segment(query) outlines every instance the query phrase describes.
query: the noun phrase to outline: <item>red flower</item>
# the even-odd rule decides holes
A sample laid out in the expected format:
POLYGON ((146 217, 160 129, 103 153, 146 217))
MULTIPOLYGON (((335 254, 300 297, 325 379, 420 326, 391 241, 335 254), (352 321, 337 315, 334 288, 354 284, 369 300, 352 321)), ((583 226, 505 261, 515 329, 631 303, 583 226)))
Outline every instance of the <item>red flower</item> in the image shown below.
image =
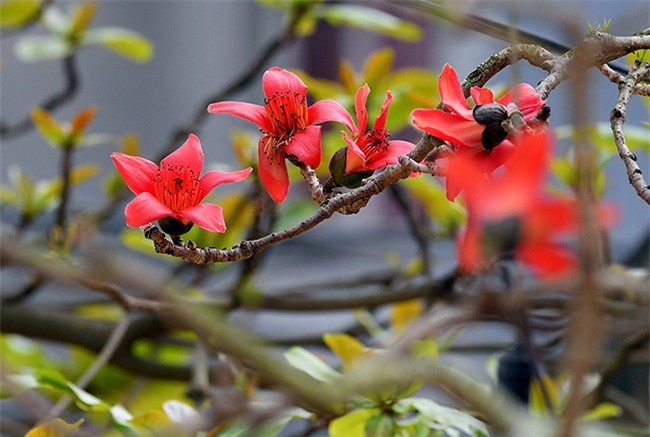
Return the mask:
MULTIPOLYGON (((525 121, 531 120, 541 109, 545 103, 530 84, 519 84, 496 102, 492 92, 488 88, 474 87, 469 91, 475 104, 474 109, 468 105, 457 76, 452 67, 446 64, 439 78, 438 86, 444 109, 415 109, 412 113, 413 122, 416 127, 455 146, 462 153, 475 154, 484 172, 490 173, 506 162, 512 153, 514 146, 507 138, 507 134, 500 124, 514 111, 521 112, 525 121)), ((459 194, 462 174, 448 171, 446 180, 447 198, 452 201, 459 194)))
POLYGON ((564 232, 576 230, 577 222, 577 212, 575 203, 567 199, 555 199, 544 195, 541 190, 551 152, 551 139, 547 132, 535 132, 531 134, 525 134, 515 140, 517 146, 510 159, 508 167, 504 173, 490 177, 484 172, 479 157, 467 155, 449 159, 449 172, 463 172, 462 189, 468 212, 468 224, 459 241, 460 264, 466 271, 475 271, 495 260, 501 253, 513 251, 515 259, 530 266, 535 271, 544 276, 561 275, 572 271, 577 263, 572 252, 555 242, 554 238, 564 232))
POLYGON ((283 202, 287 195, 289 187, 289 180, 285 158, 294 158, 312 168, 318 168, 321 160, 321 128, 318 124, 328 121, 340 122, 353 132, 354 126, 350 114, 339 104, 332 100, 323 100, 308 106, 306 96, 307 88, 300 78, 293 73, 277 67, 273 67, 265 72, 262 81, 265 98, 264 106, 249 103, 229 101, 213 103, 208 106, 209 113, 227 113, 252 122, 258 125, 263 133, 258 146, 259 167, 260 177, 270 196, 278 203, 283 202))
POLYGON ((392 101, 392 93, 388 90, 386 98, 376 119, 373 129, 367 130, 368 115, 366 104, 370 89, 366 83, 356 92, 355 107, 358 124, 358 136, 354 141, 344 132, 343 137, 348 145, 346 155, 345 173, 352 173, 372 171, 382 168, 390 164, 396 164, 399 156, 406 155, 416 146, 408 141, 394 140, 388 140, 390 134, 385 128, 389 107, 392 101))
POLYGON ((126 223, 132 227, 139 227, 158 220, 170 218, 182 223, 183 233, 187 232, 193 223, 209 231, 216 232, 225 232, 226 228, 222 208, 218 205, 200 202, 219 184, 243 181, 250 173, 251 168, 233 172, 210 171, 199 177, 203 167, 204 157, 199 139, 191 133, 186 142, 178 149, 163 159, 160 166, 146 159, 121 153, 113 153, 111 157, 114 164, 130 189, 136 196, 125 208, 126 223))

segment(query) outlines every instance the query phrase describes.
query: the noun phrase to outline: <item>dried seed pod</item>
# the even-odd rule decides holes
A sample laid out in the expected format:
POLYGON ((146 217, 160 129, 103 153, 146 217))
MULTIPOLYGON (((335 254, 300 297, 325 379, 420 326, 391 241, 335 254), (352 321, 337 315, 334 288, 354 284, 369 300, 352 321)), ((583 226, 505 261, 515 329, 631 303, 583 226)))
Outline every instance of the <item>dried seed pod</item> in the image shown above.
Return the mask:
POLYGON ((506 107, 498 103, 492 103, 490 104, 478 105, 474 107, 473 112, 473 116, 477 123, 484 125, 489 125, 495 123, 500 123, 507 119, 508 113, 506 107))

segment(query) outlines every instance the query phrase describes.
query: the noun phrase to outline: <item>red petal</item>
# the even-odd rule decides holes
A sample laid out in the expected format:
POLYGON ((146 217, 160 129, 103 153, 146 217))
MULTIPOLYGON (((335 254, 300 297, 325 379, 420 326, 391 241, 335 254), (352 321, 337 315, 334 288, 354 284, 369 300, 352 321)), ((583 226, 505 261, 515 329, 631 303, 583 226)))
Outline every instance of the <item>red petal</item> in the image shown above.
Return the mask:
POLYGON ((395 164, 398 162, 398 158, 411 152, 415 146, 415 145, 409 142, 400 140, 393 140, 388 142, 388 149, 376 159, 366 164, 369 170, 374 170, 381 169, 389 165, 395 164))
POLYGON ((182 219, 191 221, 198 226, 211 232, 217 232, 222 233, 226 231, 226 227, 222 208, 218 205, 205 203, 180 211, 178 214, 182 219))
POLYGON ((536 191, 545 177, 552 152, 552 138, 548 131, 535 131, 537 132, 522 134, 514 139, 516 147, 515 151, 508 160, 508 178, 511 184, 519 187, 523 190, 536 191))
POLYGON ((348 146, 346 153, 346 158, 345 173, 351 173, 363 171, 367 171, 366 164, 366 156, 356 142, 352 139, 343 131, 343 137, 348 146))
POLYGON ((477 87, 475 86, 470 89, 470 93, 476 105, 481 105, 494 103, 494 97, 492 92, 489 88, 477 87))
POLYGON ((473 147, 482 147, 481 137, 485 127, 472 120, 467 120, 457 115, 448 113, 444 111, 436 109, 416 109, 412 111, 413 123, 417 128, 429 133, 435 137, 442 140, 452 142, 458 146, 473 147))
POLYGON ((271 198, 278 203, 282 203, 286 197, 289 189, 289 178, 283 153, 275 153, 268 157, 264 152, 265 146, 270 137, 264 135, 260 140, 258 150, 259 167, 258 169, 260 178, 271 198))
POLYGON ((445 64, 439 78, 438 84, 440 96, 445 107, 454 113, 466 119, 472 119, 472 110, 469 106, 462 90, 461 85, 454 69, 449 64, 445 64))
POLYGON ((238 171, 232 172, 210 171, 205 173, 200 179, 201 195, 199 202, 205 198, 214 188, 221 184, 238 182, 246 179, 253 169, 249 167, 249 168, 238 171))
POLYGON ((577 263, 576 259, 573 253, 564 247, 548 242, 543 243, 521 245, 516 252, 516 257, 531 267, 537 273, 541 276, 547 278, 555 278, 572 273, 576 269, 577 263))
POLYGON ((270 133, 274 130, 271 122, 264 107, 256 104, 242 102, 228 101, 212 103, 208 107, 208 112, 215 114, 219 113, 223 113, 232 115, 251 122, 259 126, 265 132, 270 133))
POLYGON ((480 234, 474 226, 469 226, 459 238, 458 243, 459 262, 464 271, 471 272, 477 271, 482 267, 483 263, 481 252, 480 234))
POLYGON ((306 164, 313 169, 315 169, 320 165, 321 157, 321 126, 310 125, 304 131, 297 134, 285 145, 284 152, 288 155, 293 155, 300 161, 306 164))
POLYGON ((535 90, 531 85, 524 83, 516 86, 501 98, 497 101, 507 107, 509 103, 514 102, 522 113, 526 121, 527 121, 539 112, 545 101, 541 99, 535 90))
POLYGON ((140 227, 155 221, 164 217, 170 216, 174 213, 170 208, 162 203, 153 195, 147 192, 142 192, 135 197, 131 202, 126 205, 125 214, 127 225, 134 227, 140 227))
POLYGON ((356 135, 358 131, 351 116, 345 108, 337 102, 333 100, 321 100, 308 107, 308 124, 318 124, 329 121, 338 122, 342 124, 354 135, 356 135))
POLYGON ((389 89, 387 92, 386 98, 380 110, 380 112, 375 121, 374 129, 381 130, 385 129, 386 121, 389 107, 393 99, 392 93, 389 89))
POLYGON ((178 149, 170 154, 161 161, 161 168, 172 167, 183 168, 188 168, 192 170, 198 178, 203 168, 204 156, 199 139, 194 134, 190 134, 184 144, 178 149))
POLYGON ((370 92, 369 85, 365 84, 361 87, 360 87, 356 94, 355 101, 355 109, 358 125, 358 134, 361 136, 366 132, 368 120, 367 103, 367 99, 370 92))
POLYGON ((270 67, 264 74, 262 80, 262 84, 265 96, 268 98, 272 97, 277 92, 285 92, 289 90, 299 93, 301 97, 305 97, 307 92, 307 87, 299 77, 290 71, 276 67, 270 67))
POLYGON ((111 158, 118 171, 123 178, 130 190, 137 195, 143 192, 153 192, 153 179, 157 176, 159 169, 156 164, 146 159, 139 157, 116 152, 111 154, 111 158))

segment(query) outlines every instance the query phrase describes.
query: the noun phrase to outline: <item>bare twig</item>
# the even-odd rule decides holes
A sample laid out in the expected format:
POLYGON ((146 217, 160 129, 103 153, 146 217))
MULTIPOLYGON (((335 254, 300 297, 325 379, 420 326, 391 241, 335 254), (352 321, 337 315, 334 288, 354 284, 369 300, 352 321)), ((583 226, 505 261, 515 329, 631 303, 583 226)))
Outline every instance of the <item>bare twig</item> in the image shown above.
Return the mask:
POLYGON ((610 122, 616 145, 619 155, 625 165, 629 181, 637 193, 646 203, 650 204, 650 187, 643 178, 642 171, 638 165, 636 155, 632 153, 627 145, 623 128, 631 96, 638 82, 644 78, 650 75, 650 63, 646 63, 642 65, 637 61, 632 68, 631 72, 623 81, 619 83, 619 96, 611 112, 610 118, 610 122))

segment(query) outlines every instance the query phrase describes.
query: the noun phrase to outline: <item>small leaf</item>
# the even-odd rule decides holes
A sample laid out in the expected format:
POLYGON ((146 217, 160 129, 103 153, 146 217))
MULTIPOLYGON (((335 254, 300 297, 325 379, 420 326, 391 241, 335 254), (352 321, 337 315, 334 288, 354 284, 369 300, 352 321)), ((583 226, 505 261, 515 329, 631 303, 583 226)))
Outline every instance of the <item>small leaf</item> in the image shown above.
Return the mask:
POLYGON ((97 9, 97 4, 90 2, 88 3, 84 3, 75 8, 74 12, 72 16, 70 27, 70 34, 72 38, 78 37, 79 34, 86 30, 92 21, 95 16, 97 9))
POLYGON ((23 25, 37 13, 41 3, 37 0, 4 0, 0 5, 0 28, 15 28, 23 25))
POLYGON ((422 31, 419 26, 407 21, 399 19, 395 16, 372 7, 348 4, 329 4, 315 9, 315 12, 332 25, 344 25, 369 31, 406 41, 413 42, 420 40, 422 37, 422 31))
POLYGON ((57 418, 33 428, 25 434, 25 437, 68 437, 76 435, 81 425, 84 421, 83 419, 79 419, 76 423, 70 424, 61 419, 57 418))
POLYGON ((371 418, 382 411, 377 408, 371 408, 369 409, 363 409, 355 410, 335 419, 330 422, 328 429, 330 437, 366 437, 366 425, 371 418))
POLYGON ((344 368, 348 369, 365 356, 366 347, 357 339, 345 333, 324 333, 323 338, 325 343, 338 357, 341 361, 344 368))
POLYGON ((28 175, 19 167, 15 165, 11 165, 8 171, 9 180, 14 187, 21 212, 27 215, 34 215, 33 204, 35 193, 35 187, 34 183, 28 175))
POLYGON ((616 417, 620 417, 623 413, 623 409, 618 405, 608 402, 604 402, 598 404, 582 416, 581 416, 580 420, 585 422, 590 421, 595 421, 609 419, 616 417))
POLYGON ((104 45, 108 49, 133 61, 144 63, 150 60, 154 52, 153 45, 149 40, 138 33, 130 30, 116 27, 106 27, 104 28, 92 29, 86 32, 83 38, 83 44, 87 45, 96 44, 104 45))
POLYGON ((14 47, 14 53, 17 58, 24 62, 35 62, 62 59, 73 51, 69 44, 62 39, 46 35, 29 35, 23 37, 17 41, 14 47))
POLYGON ((383 437, 390 437, 395 436, 396 426, 395 421, 389 414, 384 413, 372 416, 366 423, 365 431, 366 435, 370 436, 383 437))
POLYGON ((71 25, 70 17, 63 13, 57 6, 49 5, 45 10, 42 17, 44 25, 53 33, 62 39, 68 36, 71 25))
POLYGON ((73 169, 70 174, 70 181, 72 185, 78 185, 95 176, 101 171, 101 167, 97 164, 84 164, 86 165, 79 166, 73 169))
POLYGON ((90 122, 94 119, 96 113, 96 109, 91 106, 83 110, 76 114, 70 122, 70 133, 73 137, 77 138, 82 137, 84 133, 86 128, 90 122))
POLYGON ((61 126, 51 115, 48 111, 40 108, 36 108, 31 111, 31 117, 32 121, 44 138, 51 144, 57 146, 62 146, 67 139, 67 135, 61 126))
POLYGON ((401 335, 423 311, 424 307, 423 303, 417 299, 413 299, 395 303, 391 305, 390 323, 396 335, 401 335))
POLYGON ((371 89, 377 86, 387 77, 391 70, 393 65, 395 53, 393 49, 389 47, 385 47, 374 52, 366 59, 363 72, 364 81, 367 82, 371 89))
POLYGON ((303 371, 313 377, 313 378, 323 382, 332 382, 338 380, 342 375, 332 368, 319 357, 311 352, 299 346, 294 346, 284 353, 286 360, 294 367, 303 371))
POLYGON ((531 382, 530 393, 530 408, 532 412, 542 416, 546 416, 559 410, 559 398, 557 385, 553 378, 547 375, 542 375, 541 381, 536 379, 531 382), (543 383, 547 395, 554 411, 549 412, 546 400, 542 388, 543 383))
POLYGON ((35 373, 35 375, 38 381, 42 386, 49 386, 52 388, 64 391, 73 396, 80 406, 93 410, 97 409, 102 410, 107 410, 109 407, 103 401, 69 381, 57 372, 48 370, 40 370, 35 373))

